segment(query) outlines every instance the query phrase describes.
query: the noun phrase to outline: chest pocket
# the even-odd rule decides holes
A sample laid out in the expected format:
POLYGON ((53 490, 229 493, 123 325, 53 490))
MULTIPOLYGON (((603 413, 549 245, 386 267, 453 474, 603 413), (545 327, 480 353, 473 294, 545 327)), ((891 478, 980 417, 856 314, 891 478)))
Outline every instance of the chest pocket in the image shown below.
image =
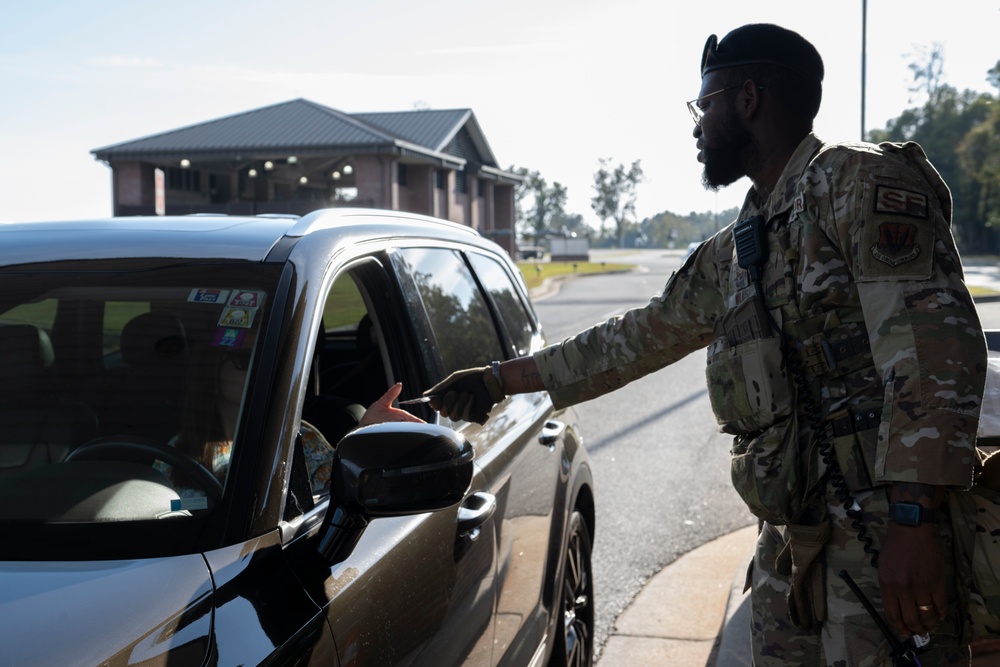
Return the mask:
POLYGON ((760 336, 769 326, 757 299, 749 299, 729 313, 723 321, 728 332, 717 338, 709 348, 706 371, 706 377, 711 403, 721 430, 733 434, 747 434, 764 430, 791 413, 791 385, 778 336, 760 336))
POLYGON ((763 266, 761 284, 769 312, 765 311, 746 270, 732 266, 737 263, 730 258, 729 288, 732 300, 737 303, 718 323, 715 341, 708 348, 706 376, 711 404, 722 431, 733 434, 750 434, 766 429, 792 412, 792 386, 782 351, 781 340, 774 332, 771 318, 780 326, 783 306, 789 302, 790 271, 786 265, 784 248, 788 245, 788 226, 780 221, 776 228, 768 231, 768 253, 763 266))

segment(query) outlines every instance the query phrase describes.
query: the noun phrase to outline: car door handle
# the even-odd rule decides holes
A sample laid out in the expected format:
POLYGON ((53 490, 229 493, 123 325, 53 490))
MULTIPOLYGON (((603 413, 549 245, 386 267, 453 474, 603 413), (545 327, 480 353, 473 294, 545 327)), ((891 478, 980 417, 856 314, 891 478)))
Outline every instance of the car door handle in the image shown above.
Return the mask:
POLYGON ((551 446, 562 437, 566 429, 566 424, 557 420, 548 420, 545 425, 539 437, 539 443, 547 446, 551 446))
POLYGON ((477 539, 481 526, 486 523, 496 510, 496 497, 492 494, 484 492, 476 492, 466 499, 458 511, 458 534, 462 537, 468 537, 473 540, 477 539))

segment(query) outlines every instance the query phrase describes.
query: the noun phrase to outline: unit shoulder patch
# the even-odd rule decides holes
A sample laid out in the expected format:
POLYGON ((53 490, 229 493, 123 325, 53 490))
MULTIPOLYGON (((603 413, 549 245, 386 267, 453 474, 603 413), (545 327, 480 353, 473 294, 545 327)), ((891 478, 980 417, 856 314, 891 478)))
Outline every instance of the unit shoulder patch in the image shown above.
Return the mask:
POLYGON ((859 280, 927 279, 933 270, 934 229, 931 223, 933 203, 926 192, 905 187, 905 183, 879 184, 867 192, 866 205, 861 209, 866 218, 858 248, 860 266, 859 280))
POLYGON ((917 242, 918 230, 916 225, 910 223, 884 222, 878 225, 878 237, 871 247, 871 254, 875 259, 888 265, 893 268, 917 258, 921 251, 921 245, 917 242))

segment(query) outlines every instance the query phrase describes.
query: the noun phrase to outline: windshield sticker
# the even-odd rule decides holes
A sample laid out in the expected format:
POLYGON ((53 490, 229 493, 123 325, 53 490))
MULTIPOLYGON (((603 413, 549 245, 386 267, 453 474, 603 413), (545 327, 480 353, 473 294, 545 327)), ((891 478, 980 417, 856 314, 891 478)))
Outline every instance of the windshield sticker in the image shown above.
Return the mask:
POLYGON ((237 307, 227 306, 224 310, 218 324, 224 327, 232 327, 249 328, 251 327, 258 308, 253 308, 237 307))
POLYGON ((243 290, 237 289, 232 291, 232 296, 227 304, 227 306, 256 308, 261 305, 262 293, 254 290, 243 290))
POLYGON ((189 497, 171 500, 170 503, 170 507, 171 511, 191 510, 203 510, 208 509, 207 497, 203 496, 198 496, 196 497, 189 497))
POLYGON ((229 296, 230 290, 196 288, 191 291, 188 298, 188 302, 207 303, 215 304, 224 303, 229 296))
POLYGON ((247 329, 242 329, 230 327, 220 327, 214 334, 211 342, 211 346, 216 347, 240 348, 242 347, 248 333, 247 329))

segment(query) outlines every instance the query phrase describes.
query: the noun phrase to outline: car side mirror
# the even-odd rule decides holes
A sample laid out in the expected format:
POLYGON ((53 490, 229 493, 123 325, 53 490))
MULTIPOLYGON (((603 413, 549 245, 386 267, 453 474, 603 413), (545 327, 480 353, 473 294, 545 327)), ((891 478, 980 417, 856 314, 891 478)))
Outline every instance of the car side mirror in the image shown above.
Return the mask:
POLYGON ((455 431, 438 425, 421 423, 391 422, 364 427, 352 432, 338 444, 332 465, 330 503, 323 525, 318 550, 328 562, 339 562, 350 554, 370 519, 379 517, 410 515, 439 510, 455 505, 464 498, 471 484, 474 454, 472 446, 455 431))

